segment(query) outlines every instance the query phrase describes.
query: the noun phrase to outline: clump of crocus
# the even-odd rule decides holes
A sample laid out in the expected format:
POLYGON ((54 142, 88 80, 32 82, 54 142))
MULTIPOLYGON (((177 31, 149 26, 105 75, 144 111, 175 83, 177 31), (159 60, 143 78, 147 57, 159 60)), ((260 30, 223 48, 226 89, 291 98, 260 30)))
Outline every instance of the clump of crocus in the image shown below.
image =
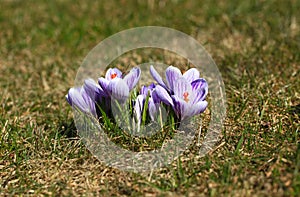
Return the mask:
POLYGON ((194 68, 190 69, 183 74, 181 72, 178 68, 171 66, 168 67, 165 72, 167 83, 163 81, 162 77, 156 71, 152 65, 150 69, 151 74, 156 81, 160 84, 156 86, 156 92, 158 97, 166 104, 171 105, 177 116, 180 120, 188 118, 201 113, 206 109, 208 103, 205 99, 208 92, 208 87, 207 83, 203 78, 199 78, 200 74, 198 70, 194 68))
MULTIPOLYGON (((178 120, 180 121, 201 113, 205 110, 208 104, 205 100, 208 92, 208 86, 206 81, 202 78, 200 78, 200 74, 198 70, 194 68, 189 69, 183 75, 177 67, 170 66, 165 70, 166 83, 151 65, 150 70, 151 74, 158 84, 153 83, 148 86, 142 86, 141 90, 134 100, 128 103, 133 103, 130 109, 130 116, 134 115, 136 117, 139 131, 141 124, 146 122, 146 120, 156 121, 162 104, 169 106, 168 109, 173 110, 176 115, 178 120)), ((118 68, 112 68, 108 69, 104 77, 98 78, 98 84, 92 79, 86 79, 82 87, 71 88, 66 96, 67 100, 71 106, 87 114, 90 114, 100 120, 100 119, 104 112, 108 117, 112 118, 112 107, 117 104, 121 111, 128 110, 125 104, 128 99, 131 98, 131 91, 136 85, 140 79, 141 71, 139 67, 133 67, 127 75, 123 75, 118 68)), ((121 117, 122 121, 127 118, 121 112, 121 117)), ((167 112, 168 115, 173 114, 167 112)))
POLYGON ((105 78, 102 77, 98 79, 98 84, 92 79, 85 79, 83 87, 71 88, 66 96, 66 98, 70 105, 83 112, 92 114, 95 117, 100 117, 101 113, 99 107, 102 108, 101 110, 110 115, 110 105, 112 100, 116 100, 123 105, 129 96, 129 92, 134 88, 139 80, 141 71, 140 72, 140 68, 134 67, 129 73, 123 77, 122 72, 116 68, 112 68, 108 69, 106 73, 105 78))

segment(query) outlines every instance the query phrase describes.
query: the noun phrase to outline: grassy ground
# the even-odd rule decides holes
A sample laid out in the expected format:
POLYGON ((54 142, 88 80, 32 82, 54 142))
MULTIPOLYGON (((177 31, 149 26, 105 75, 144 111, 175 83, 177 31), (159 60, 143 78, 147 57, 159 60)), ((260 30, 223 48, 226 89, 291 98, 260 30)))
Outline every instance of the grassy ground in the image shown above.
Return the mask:
POLYGON ((0 2, 0 133, 0 195, 18 195, 22 194, 43 195, 132 195, 165 196, 184 195, 193 196, 206 195, 217 196, 221 195, 238 196, 279 196, 300 195, 300 149, 299 140, 300 82, 299 78, 300 60, 300 2, 296 0, 284 1, 236 1, 157 1, 153 0, 143 1, 81 1, 5 1, 0 2), (64 97, 69 87, 73 86, 73 82, 77 69, 85 56, 98 42, 112 34, 131 27, 153 25, 172 27, 191 35, 204 45, 216 62, 222 74, 228 99, 228 114, 219 144, 214 151, 203 158, 198 158, 192 151, 184 155, 169 166, 154 174, 145 177, 138 174, 129 173, 106 167, 93 157, 77 137, 72 122, 72 112, 64 97))

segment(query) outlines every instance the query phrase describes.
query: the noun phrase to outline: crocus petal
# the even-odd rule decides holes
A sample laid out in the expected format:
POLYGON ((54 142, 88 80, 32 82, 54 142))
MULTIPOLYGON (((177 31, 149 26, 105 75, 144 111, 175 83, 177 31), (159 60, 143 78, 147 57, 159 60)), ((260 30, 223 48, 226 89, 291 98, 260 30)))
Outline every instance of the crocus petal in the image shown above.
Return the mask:
POLYGON ((153 90, 150 95, 153 100, 154 103, 160 103, 161 100, 157 93, 158 92, 153 90))
POLYGON ((120 78, 122 77, 122 73, 119 69, 115 68, 109 68, 106 73, 105 78, 105 79, 110 81, 111 80, 115 78, 120 78))
POLYGON ((92 96, 90 97, 92 98, 94 97, 97 90, 97 89, 101 88, 100 86, 95 83, 93 79, 89 78, 85 80, 84 81, 84 86, 83 86, 88 95, 92 96))
POLYGON ((157 85, 153 92, 153 94, 156 94, 162 102, 168 105, 169 105, 173 106, 173 102, 171 97, 167 91, 166 90, 166 89, 159 85, 157 85))
POLYGON ((184 119, 186 115, 187 111, 189 108, 189 107, 188 103, 187 103, 176 95, 172 95, 172 99, 174 103, 174 107, 173 108, 178 118, 184 119))
POLYGON ((151 90, 154 89, 156 85, 153 83, 152 83, 147 87, 151 90))
POLYGON ((158 84, 167 89, 168 89, 168 88, 162 78, 159 74, 154 68, 151 64, 150 68, 150 72, 155 81, 157 81, 158 84))
POLYGON ((126 83, 129 88, 129 90, 132 90, 136 85, 140 78, 141 71, 140 68, 136 67, 134 67, 123 79, 126 83))
POLYGON ((71 106, 73 106, 73 102, 72 98, 74 93, 78 92, 79 93, 81 89, 81 87, 72 87, 74 88, 70 88, 67 95, 66 94, 66 98, 68 102, 71 106))
POLYGON ((174 84, 174 83, 178 78, 182 77, 181 71, 177 68, 172 66, 169 66, 166 70, 166 78, 170 89, 173 90, 174 84))
POLYGON ((157 115, 159 104, 160 103, 154 103, 154 102, 152 98, 149 98, 148 107, 150 117, 152 121, 155 121, 157 115))
POLYGON ((201 78, 197 79, 191 82, 191 84, 193 88, 193 90, 197 90, 201 88, 202 89, 204 88, 208 89, 208 85, 205 79, 201 78))
POLYGON ((72 100, 70 96, 69 97, 69 92, 65 97, 68 103, 72 106, 72 100))
POLYGON ((107 88, 109 84, 110 81, 106 80, 105 78, 101 77, 102 78, 98 78, 98 83, 102 89, 104 94, 104 96, 109 96, 107 95, 108 93, 107 88))
POLYGON ((150 91, 150 96, 151 96, 154 89, 156 87, 154 83, 153 83, 148 86, 143 85, 141 88, 140 93, 141 94, 146 95, 147 96, 150 91))
POLYGON ((145 98, 144 95, 138 95, 136 99, 136 100, 134 108, 134 112, 136 116, 138 123, 139 126, 141 123, 142 116, 142 112, 144 104, 144 103, 145 98))
POLYGON ((185 94, 186 96, 185 100, 186 99, 187 99, 186 102, 188 102, 194 100, 194 93, 193 93, 191 84, 183 77, 179 77, 174 83, 174 87, 173 88, 174 94, 178 96, 179 98, 184 99, 184 96, 185 94))
POLYGON ((86 113, 90 113, 96 117, 97 116, 96 113, 95 104, 92 100, 87 94, 83 88, 71 88, 68 93, 68 100, 72 103, 72 107, 76 107, 77 108, 81 111, 86 113))
POLYGON ((103 96, 105 95, 102 89, 94 80, 89 78, 84 81, 84 88, 87 94, 95 101, 100 101, 103 96))
POLYGON ((191 105, 191 106, 185 115, 185 117, 191 117, 193 116, 201 113, 204 112, 208 104, 207 101, 199 101, 198 103, 191 105))
POLYGON ((144 85, 141 87, 140 94, 145 95, 147 95, 148 91, 148 87, 144 85))
POLYGON ((195 98, 193 103, 195 103, 199 101, 203 101, 207 95, 208 93, 208 85, 205 79, 199 78, 201 79, 198 79, 194 81, 193 81, 191 85, 192 85, 193 90, 196 94, 195 98))
POLYGON ((107 85, 107 89, 111 96, 115 99, 122 103, 124 103, 128 97, 129 95, 129 88, 126 83, 125 83, 123 79, 119 78, 118 78, 111 80, 108 86, 107 85))
POLYGON ((194 99, 193 103, 196 103, 200 101, 204 101, 208 92, 207 89, 201 89, 197 91, 196 94, 195 98, 194 99))
POLYGON ((188 70, 183 74, 184 79, 185 77, 189 83, 190 83, 199 78, 200 74, 198 70, 196 68, 192 68, 188 70))
POLYGON ((78 90, 79 89, 73 88, 71 88, 68 93, 68 97, 71 101, 73 107, 75 106, 79 108, 82 111, 86 111, 86 104, 82 96, 78 90))
POLYGON ((95 101, 90 97, 90 94, 89 96, 83 87, 82 87, 80 91, 80 93, 86 104, 86 112, 90 112, 91 113, 96 117, 97 114, 96 111, 95 101))

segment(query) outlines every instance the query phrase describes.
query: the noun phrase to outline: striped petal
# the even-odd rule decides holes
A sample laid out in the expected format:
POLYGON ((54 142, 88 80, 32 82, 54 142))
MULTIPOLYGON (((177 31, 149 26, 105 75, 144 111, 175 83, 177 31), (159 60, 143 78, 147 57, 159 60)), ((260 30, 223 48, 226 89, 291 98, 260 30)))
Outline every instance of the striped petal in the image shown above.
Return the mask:
POLYGON ((140 78, 141 71, 140 68, 136 67, 132 68, 131 70, 123 79, 129 88, 129 90, 131 90, 135 87, 138 82, 140 78))
POLYGON ((148 104, 148 108, 150 117, 152 121, 155 121, 157 116, 158 112, 159 103, 154 103, 153 99, 151 98, 150 97, 148 104))
POLYGON ((129 88, 126 83, 125 83, 123 79, 119 78, 117 78, 112 80, 111 80, 108 86, 107 85, 107 90, 112 97, 113 98, 117 100, 122 103, 124 103, 127 99, 129 95, 129 88))
POLYGON ((193 103, 197 103, 196 102, 205 100, 206 97, 208 93, 208 85, 205 79, 199 78, 201 79, 198 79, 194 81, 193 81, 191 85, 192 85, 193 92, 197 93, 196 94, 195 98, 193 102, 193 103))
POLYGON ((105 94, 99 84, 96 83, 93 79, 89 78, 84 81, 84 86, 83 86, 86 92, 90 97, 91 98, 95 101, 100 101, 101 99, 105 94))
POLYGON ((189 110, 189 105, 183 100, 176 95, 172 95, 172 99, 174 103, 174 108, 173 108, 177 117, 181 119, 181 120, 185 118, 187 114, 188 108, 189 110))
POLYGON ((200 113, 204 112, 207 107, 208 104, 207 101, 199 101, 199 102, 191 106, 190 108, 185 115, 187 117, 189 117, 200 114, 200 113))
POLYGON ((198 70, 196 68, 192 68, 188 70, 183 74, 184 79, 185 77, 189 83, 192 83, 194 80, 199 79, 200 74, 198 70))
POLYGON ((162 78, 159 74, 154 68, 151 64, 150 68, 150 72, 155 81, 157 81, 158 84, 167 89, 168 89, 168 88, 162 78))
POLYGON ((142 124, 141 123, 143 108, 145 99, 144 95, 138 95, 135 102, 134 111, 135 114, 137 119, 138 125, 142 124))
POLYGON ((171 97, 167 91, 162 86, 158 85, 157 85, 153 92, 153 94, 156 94, 159 99, 164 103, 168 105, 174 106, 173 105, 173 101, 171 97))
POLYGON ((193 101, 194 99, 194 92, 192 91, 192 87, 190 83, 183 77, 179 77, 174 83, 174 87, 173 88, 174 94, 178 96, 180 98, 186 101, 187 102, 193 101))
POLYGON ((182 77, 181 71, 177 68, 172 66, 169 66, 166 70, 166 77, 168 85, 171 90, 173 90, 174 86, 174 82, 181 77, 182 77))
POLYGON ((94 116, 96 117, 97 116, 96 113, 95 103, 93 101, 89 96, 84 89, 85 88, 79 87, 81 88, 71 88, 68 93, 67 98, 68 102, 71 103, 71 106, 77 108, 81 111, 85 113, 90 113, 94 116))

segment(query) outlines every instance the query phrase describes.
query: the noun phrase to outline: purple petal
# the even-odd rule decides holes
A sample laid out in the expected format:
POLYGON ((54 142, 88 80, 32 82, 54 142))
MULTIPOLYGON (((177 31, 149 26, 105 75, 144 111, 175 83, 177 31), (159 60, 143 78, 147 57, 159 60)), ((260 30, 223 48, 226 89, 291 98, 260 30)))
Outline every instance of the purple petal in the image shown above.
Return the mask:
POLYGON ((84 88, 86 92, 94 101, 98 101, 101 100, 101 96, 102 98, 105 94, 100 86, 92 79, 86 79, 84 82, 84 88))
POLYGON ((149 94, 148 93, 148 87, 144 85, 141 87, 140 94, 145 95, 149 94))
POLYGON ((98 78, 98 83, 103 90, 106 89, 109 83, 110 82, 106 79, 102 77, 100 78, 98 78))
POLYGON ((151 93, 152 93, 155 87, 155 84, 153 83, 148 86, 143 85, 143 86, 141 87, 140 94, 147 95, 148 95, 149 90, 151 95, 151 93))
POLYGON ((119 78, 118 78, 111 80, 107 88, 107 89, 111 96, 115 99, 122 103, 124 103, 127 99, 129 95, 129 88, 126 83, 125 83, 123 79, 119 78))
POLYGON ((72 106, 72 100, 70 96, 69 97, 69 92, 65 97, 68 103, 72 106))
POLYGON ((196 94, 194 102, 195 103, 199 101, 200 101, 204 100, 208 93, 208 85, 205 79, 199 78, 201 79, 198 79, 194 81, 193 81, 191 85, 192 85, 193 90, 196 94))
POLYGON ((82 86, 80 93, 86 104, 87 109, 86 112, 88 112, 92 113, 95 117, 97 116, 96 111, 95 101, 90 97, 90 94, 89 96, 83 87, 82 86))
POLYGON ((150 72, 155 81, 157 81, 158 84, 167 89, 168 89, 168 88, 162 78, 159 74, 154 68, 151 64, 150 68, 150 72))
POLYGON ((191 84, 193 88, 193 90, 198 90, 199 88, 203 89, 201 88, 207 88, 208 90, 208 85, 205 79, 201 78, 198 78, 200 79, 197 79, 191 82, 191 84))
POLYGON ((167 91, 166 90, 166 89, 159 85, 157 85, 153 92, 153 93, 157 95, 162 102, 168 105, 169 105, 173 106, 173 102, 171 97, 167 91))
POLYGON ((207 89, 201 89, 197 91, 196 94, 195 98, 194 99, 193 103, 196 103, 200 101, 204 101, 207 95, 207 89))
POLYGON ((197 115, 203 112, 204 112, 207 107, 208 104, 207 101, 199 101, 199 102, 193 105, 191 105, 191 106, 186 114, 186 117, 191 117, 195 115, 197 115))
POLYGON ((155 121, 157 115, 159 104, 160 103, 154 103, 153 99, 151 98, 150 97, 148 104, 148 108, 150 117, 152 121, 155 121))
POLYGON ((85 111, 86 109, 86 104, 82 96, 78 90, 77 88, 71 88, 68 93, 68 98, 71 102, 73 107, 75 106, 79 108, 81 111, 85 111))
POLYGON ((129 88, 129 90, 132 90, 136 85, 140 78, 141 71, 140 68, 136 67, 134 67, 123 79, 126 83, 129 88))
POLYGON ((174 83, 174 88, 173 90, 175 95, 182 99, 187 99, 186 102, 189 102, 190 100, 194 100, 194 93, 193 93, 191 84, 183 77, 179 77, 174 83))
POLYGON ((179 78, 182 77, 181 71, 177 68, 173 66, 169 66, 166 70, 166 78, 170 89, 173 90, 174 86, 174 82, 179 78))
POLYGON ((154 89, 156 85, 153 83, 152 83, 147 87, 151 90, 153 90, 154 89))
POLYGON ((189 83, 193 82, 194 80, 199 79, 200 75, 199 71, 195 68, 192 68, 188 70, 183 74, 184 79, 185 77, 189 83))
POLYGON ((106 96, 107 96, 108 93, 107 88, 109 84, 110 81, 106 80, 105 78, 101 77, 102 78, 98 78, 98 83, 102 89, 105 97, 106 96))
POLYGON ((183 100, 176 95, 172 95, 172 97, 174 104, 174 108, 173 108, 178 118, 184 119, 186 115, 187 111, 189 107, 189 105, 183 100))
POLYGON ((142 114, 143 107, 145 98, 144 95, 138 95, 136 99, 135 105, 134 108, 134 113, 135 113, 137 118, 138 124, 139 125, 141 124, 142 114))
POLYGON ((119 69, 115 68, 109 68, 106 73, 105 78, 105 79, 110 81, 111 80, 115 78, 120 78, 122 77, 122 73, 119 69))
POLYGON ((161 100, 157 93, 157 91, 152 91, 150 95, 153 100, 154 103, 160 103, 161 100))
POLYGON ((76 107, 81 111, 86 113, 90 113, 94 115, 95 117, 97 116, 96 113, 95 104, 91 98, 87 95, 86 91, 82 88, 71 88, 68 93, 68 100, 71 101, 72 105, 72 107, 76 107))

